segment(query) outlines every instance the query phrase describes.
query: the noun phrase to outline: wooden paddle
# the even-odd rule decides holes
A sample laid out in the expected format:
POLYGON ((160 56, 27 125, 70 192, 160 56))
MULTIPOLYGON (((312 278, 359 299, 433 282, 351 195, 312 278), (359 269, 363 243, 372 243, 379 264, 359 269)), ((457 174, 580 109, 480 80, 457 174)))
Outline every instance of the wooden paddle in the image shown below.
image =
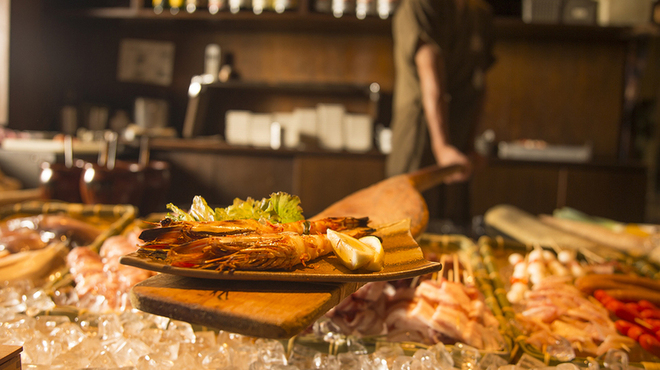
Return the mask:
POLYGON ((415 237, 419 236, 427 227, 429 215, 427 205, 421 193, 442 183, 447 176, 464 170, 463 166, 456 165, 447 167, 441 167, 433 165, 408 174, 404 174, 392 177, 360 190, 336 202, 310 219, 318 219, 326 217, 345 217, 349 216, 360 217, 368 216, 371 224, 375 226, 389 224, 409 217, 411 221, 411 234, 415 237))
MULTIPOLYGON (((333 307, 362 286, 365 282, 323 283, 291 282, 277 281, 276 276, 270 281, 246 281, 199 279, 175 275, 159 274, 134 286, 130 295, 133 306, 143 311, 201 325, 250 336, 279 339, 289 338, 303 331, 333 307)), ((411 233, 404 232, 403 238, 396 241, 392 238, 384 239, 384 250, 407 246, 419 248, 413 237, 422 233, 428 223, 428 210, 420 192, 440 184, 446 176, 462 170, 459 166, 443 168, 433 166, 413 173, 392 177, 348 196, 329 207, 314 218, 330 216, 368 216, 374 225, 384 225, 397 222, 407 218, 411 220, 411 233)))

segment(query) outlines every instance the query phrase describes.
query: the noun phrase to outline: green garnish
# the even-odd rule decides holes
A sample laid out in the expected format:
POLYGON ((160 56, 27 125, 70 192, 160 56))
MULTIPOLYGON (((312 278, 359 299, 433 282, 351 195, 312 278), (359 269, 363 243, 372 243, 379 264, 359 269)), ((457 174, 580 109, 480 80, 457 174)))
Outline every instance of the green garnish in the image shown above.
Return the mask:
POLYGON ((167 217, 181 221, 216 221, 246 219, 264 219, 274 223, 285 223, 298 221, 304 219, 299 197, 283 192, 278 192, 270 195, 270 198, 264 198, 261 200, 256 200, 249 197, 245 200, 235 198, 233 204, 225 208, 217 208, 213 209, 209 206, 204 198, 200 196, 194 196, 189 213, 170 203, 166 207, 173 213, 168 213, 167 217))

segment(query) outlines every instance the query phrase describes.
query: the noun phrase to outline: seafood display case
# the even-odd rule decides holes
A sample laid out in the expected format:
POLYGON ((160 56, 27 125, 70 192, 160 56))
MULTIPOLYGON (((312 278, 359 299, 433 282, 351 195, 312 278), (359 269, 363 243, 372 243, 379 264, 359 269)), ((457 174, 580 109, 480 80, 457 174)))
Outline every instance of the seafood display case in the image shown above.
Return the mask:
MULTIPOLYGON (((463 235, 420 234, 411 245, 400 250, 384 243, 393 254, 386 258, 385 265, 396 263, 396 253, 419 248, 422 258, 440 269, 373 281, 363 277, 334 304, 297 332, 281 338, 251 335, 224 329, 228 324, 218 321, 181 319, 174 311, 187 309, 201 317, 202 311, 194 300, 188 300, 188 307, 177 303, 163 315, 137 309, 128 298, 133 286, 148 290, 155 286, 136 281, 184 279, 197 287, 179 286, 176 295, 194 296, 205 286, 216 293, 201 299, 212 304, 232 304, 243 293, 223 289, 230 284, 240 284, 246 292, 274 294, 263 290, 295 283, 273 280, 266 284, 258 279, 231 281, 216 278, 179 276, 119 263, 119 259, 137 248, 136 236, 146 229, 153 228, 159 221, 136 219, 133 206, 94 206, 49 202, 29 202, 2 209, 4 221, 46 215, 64 215, 93 224, 101 232, 86 245, 67 250, 66 265, 51 269, 44 279, 6 281, 0 290, 0 345, 20 346, 22 362, 31 370, 47 366, 64 369, 101 368, 167 369, 232 368, 241 369, 411 369, 422 368, 499 369, 514 365, 516 369, 561 368, 600 369, 653 368, 660 360, 647 345, 621 334, 620 311, 610 313, 611 302, 622 298, 609 290, 610 305, 593 288, 592 275, 606 280, 613 275, 649 279, 636 281, 655 285, 659 268, 649 260, 620 253, 606 253, 604 258, 590 250, 569 249, 524 243, 499 235, 483 236, 476 241, 463 235)), ((631 319, 630 324, 656 323, 640 314, 641 320, 631 319)), ((312 261, 304 268, 312 268, 320 262, 312 261)), ((645 307, 641 301, 636 304, 641 313, 645 307)), ((313 283, 331 286, 328 280, 313 283)), ((333 255, 323 262, 332 265, 333 255)), ((311 290, 297 295, 315 294, 311 290)))
POLYGON ((78 245, 84 245, 97 252, 105 240, 121 232, 135 219, 137 212, 136 207, 129 205, 87 205, 58 202, 29 201, 0 207, 0 219, 2 223, 2 252, 3 258, 0 264, 0 280, 9 281, 24 279, 39 282, 46 278, 52 278, 52 273, 64 264, 64 258, 70 249, 78 245))

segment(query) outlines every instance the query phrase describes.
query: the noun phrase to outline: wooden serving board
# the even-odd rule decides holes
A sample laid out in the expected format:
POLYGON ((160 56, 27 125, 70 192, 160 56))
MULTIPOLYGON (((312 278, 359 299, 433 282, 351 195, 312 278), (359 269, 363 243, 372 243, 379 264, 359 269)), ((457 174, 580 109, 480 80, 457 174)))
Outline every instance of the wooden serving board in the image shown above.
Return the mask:
MULTIPOLYGON (((335 282, 299 282, 278 280, 276 271, 263 280, 229 280, 205 279, 161 273, 134 286, 129 295, 133 306, 142 311, 249 336, 278 339, 290 338, 306 329, 331 308, 365 284, 366 280, 335 282)), ((386 180, 360 192, 361 208, 351 207, 356 200, 355 196, 350 196, 330 207, 325 216, 331 213, 351 210, 350 214, 376 215, 379 225, 407 218, 411 221, 405 229, 395 228, 389 231, 393 237, 384 236, 383 242, 387 262, 387 252, 398 254, 403 249, 410 249, 408 254, 422 253, 414 238, 425 228, 428 215, 425 202, 411 202, 411 198, 418 199, 415 193, 441 183, 443 177, 462 169, 457 167, 447 168, 432 167, 412 174, 386 180)), ((436 264, 435 271, 440 270, 442 265, 436 264)))
POLYGON ((277 339, 289 338, 301 332, 330 309, 361 287, 365 283, 306 283, 271 281, 221 281, 209 279, 198 279, 174 275, 159 274, 135 286, 132 291, 131 300, 135 307, 143 311, 166 316, 174 319, 250 336, 277 339))

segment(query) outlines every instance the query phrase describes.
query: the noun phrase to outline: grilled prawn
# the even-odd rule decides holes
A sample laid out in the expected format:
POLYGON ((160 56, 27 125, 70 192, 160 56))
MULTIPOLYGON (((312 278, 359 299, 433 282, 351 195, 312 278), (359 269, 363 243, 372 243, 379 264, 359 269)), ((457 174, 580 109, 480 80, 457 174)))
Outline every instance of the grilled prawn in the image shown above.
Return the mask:
POLYGON ((300 263, 304 264, 309 261, 332 252, 332 246, 329 240, 323 234, 309 235, 303 235, 293 232, 282 232, 277 234, 249 235, 241 235, 218 237, 208 237, 172 247, 168 252, 166 262, 173 266, 193 268, 212 269, 221 271, 246 270, 264 270, 289 269, 300 263))
POLYGON ((175 245, 183 244, 205 238, 216 236, 243 235, 248 234, 276 234, 286 232, 290 232, 302 235, 324 234, 329 229, 346 232, 357 237, 366 235, 374 231, 367 227, 368 218, 339 217, 330 217, 314 221, 303 220, 289 223, 276 224, 263 220, 246 219, 242 220, 212 221, 201 222, 181 221, 175 221, 168 219, 162 220, 159 227, 145 230, 140 234, 140 239, 144 241, 143 248, 158 249, 165 249, 175 245))

